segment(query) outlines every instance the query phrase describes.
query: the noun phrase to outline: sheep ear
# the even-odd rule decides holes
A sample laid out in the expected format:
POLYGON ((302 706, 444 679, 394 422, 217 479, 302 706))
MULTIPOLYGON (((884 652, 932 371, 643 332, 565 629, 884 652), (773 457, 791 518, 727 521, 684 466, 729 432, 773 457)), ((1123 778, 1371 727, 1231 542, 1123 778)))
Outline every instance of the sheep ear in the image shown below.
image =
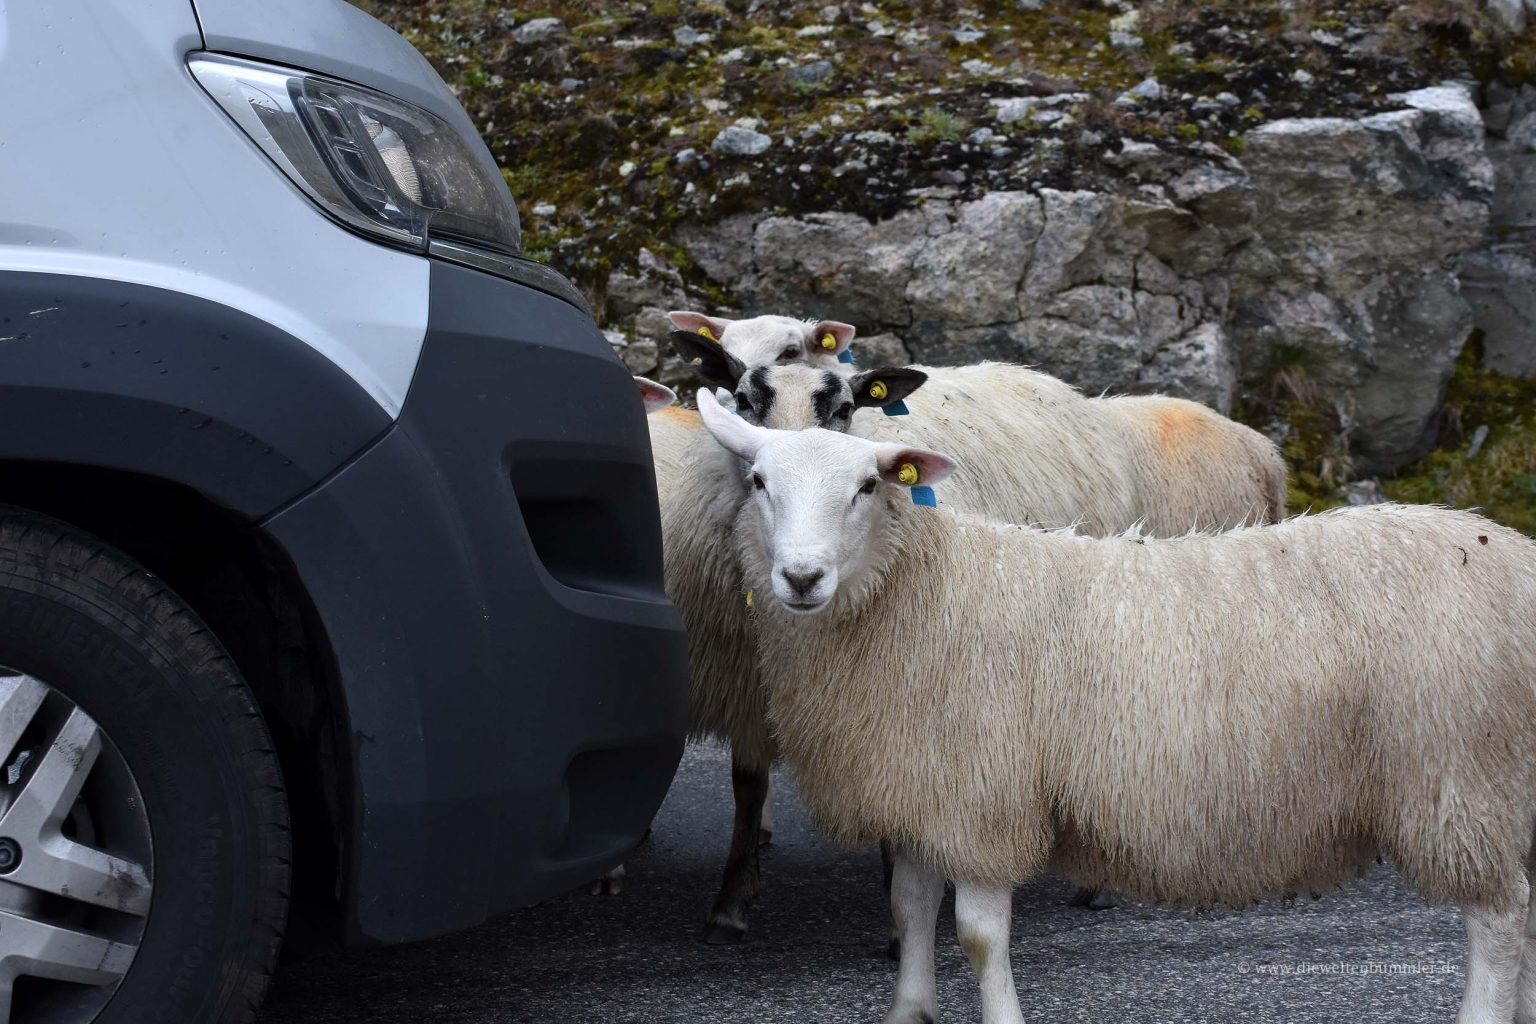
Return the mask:
POLYGON ((634 379, 642 399, 646 413, 650 414, 672 405, 676 397, 675 393, 669 388, 643 377, 635 376, 634 379))
POLYGON ((726 329, 732 321, 710 317, 701 313, 690 311, 671 311, 667 315, 672 324, 680 330, 699 335, 713 341, 718 342, 726 329))
POLYGON ((884 367, 855 374, 848 379, 856 408, 885 407, 900 402, 924 384, 929 377, 921 371, 903 367, 884 367))
POLYGON ((825 354, 838 355, 847 349, 853 340, 856 330, 853 325, 838 321, 820 320, 809 327, 811 350, 825 354))
POLYGON ((734 389, 747 367, 716 342, 710 341, 697 334, 679 330, 671 332, 669 337, 680 358, 687 362, 703 383, 734 389))
POLYGON ((714 396, 723 408, 729 412, 738 412, 734 393, 731 392, 724 388, 716 388, 714 392, 714 396))
POLYGON ((703 383, 734 390, 741 376, 747 372, 747 366, 716 342, 710 341, 697 334, 684 331, 672 331, 669 336, 671 344, 681 359, 685 361, 703 383))
POLYGON ((721 446, 749 463, 755 461, 758 451, 774 432, 750 423, 725 409, 708 389, 700 389, 697 394, 697 402, 701 418, 706 428, 721 446))
POLYGON ((958 465, 950 458, 934 451, 891 444, 878 444, 877 449, 877 465, 882 479, 887 482, 908 486, 936 484, 947 477, 958 465))

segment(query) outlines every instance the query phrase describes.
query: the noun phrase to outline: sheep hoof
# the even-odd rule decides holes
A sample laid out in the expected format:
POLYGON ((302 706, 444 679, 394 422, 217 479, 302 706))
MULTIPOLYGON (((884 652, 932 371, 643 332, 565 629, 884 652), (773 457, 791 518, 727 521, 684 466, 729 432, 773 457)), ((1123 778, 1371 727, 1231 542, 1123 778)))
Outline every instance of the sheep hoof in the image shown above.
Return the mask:
POLYGON ((618 895, 622 892, 625 880, 625 869, 622 864, 591 882, 590 895, 598 895, 603 894, 618 895))
POLYGON ((894 936, 889 940, 887 951, 887 956, 889 960, 896 962, 900 962, 902 943, 900 937, 894 936))
POLYGON ((1111 890, 1087 888, 1079 888, 1068 901, 1068 906, 1093 910, 1101 910, 1115 908, 1118 904, 1118 900, 1111 890))
POLYGON ((744 939, 747 933, 746 924, 724 921, 713 920, 705 924, 701 939, 704 943, 712 945, 731 945, 740 944, 744 939))

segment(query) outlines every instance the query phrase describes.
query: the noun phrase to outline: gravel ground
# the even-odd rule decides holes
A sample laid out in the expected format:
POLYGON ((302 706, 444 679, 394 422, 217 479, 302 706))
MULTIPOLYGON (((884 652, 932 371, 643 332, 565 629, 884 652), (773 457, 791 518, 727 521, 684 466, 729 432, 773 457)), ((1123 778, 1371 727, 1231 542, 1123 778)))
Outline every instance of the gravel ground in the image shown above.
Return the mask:
MULTIPOLYGON (((875 1022, 888 1006, 896 970, 884 956, 885 924, 878 852, 837 849, 813 833, 786 777, 775 777, 778 824, 774 844, 764 852, 764 890, 746 944, 713 948, 695 941, 729 839, 729 759, 714 748, 690 750, 649 841, 630 863, 626 890, 619 897, 570 893, 450 938, 410 946, 286 961, 275 981, 261 1024, 568 1022, 875 1022)), ((1455 910, 1425 907, 1388 870, 1317 901, 1207 914, 1135 905, 1093 913, 1064 906, 1069 887, 1053 878, 1020 889, 1015 899, 1013 963, 1026 1020, 1171 1024, 1200 1021, 1451 1022, 1463 979, 1464 934, 1455 910), (1341 964, 1357 973, 1283 973, 1341 964)), ((940 1006, 946 1021, 980 1020, 973 978, 954 939, 952 910, 947 902, 939 924, 940 1006)))

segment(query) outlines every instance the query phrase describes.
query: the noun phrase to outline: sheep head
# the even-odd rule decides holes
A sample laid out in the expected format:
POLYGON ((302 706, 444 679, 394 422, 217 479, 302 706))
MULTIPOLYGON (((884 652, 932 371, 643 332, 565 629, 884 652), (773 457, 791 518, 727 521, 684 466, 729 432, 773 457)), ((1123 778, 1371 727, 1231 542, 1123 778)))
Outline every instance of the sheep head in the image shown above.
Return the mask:
POLYGON ((903 367, 882 367, 846 377, 827 368, 796 362, 775 366, 748 367, 721 346, 688 332, 674 331, 671 337, 674 347, 704 383, 732 393, 728 404, 750 423, 777 429, 794 430, 816 427, 847 432, 854 409, 884 407, 902 401, 928 380, 925 372, 903 367))
POLYGON ((772 595, 790 612, 809 615, 824 610, 840 588, 862 578, 875 559, 883 523, 881 488, 927 485, 943 480, 954 468, 953 460, 936 452, 895 444, 881 443, 822 429, 795 431, 777 430, 753 424, 725 410, 708 390, 700 390, 697 401, 704 424, 719 443, 749 464, 750 498, 756 513, 757 537, 764 563, 771 567, 772 595))
POLYGON ((829 320, 806 321, 780 315, 766 315, 738 320, 725 320, 690 311, 673 311, 667 315, 677 329, 717 343, 747 368, 793 362, 804 362, 831 367, 836 365, 838 355, 848 348, 855 334, 855 327, 844 322, 829 320))

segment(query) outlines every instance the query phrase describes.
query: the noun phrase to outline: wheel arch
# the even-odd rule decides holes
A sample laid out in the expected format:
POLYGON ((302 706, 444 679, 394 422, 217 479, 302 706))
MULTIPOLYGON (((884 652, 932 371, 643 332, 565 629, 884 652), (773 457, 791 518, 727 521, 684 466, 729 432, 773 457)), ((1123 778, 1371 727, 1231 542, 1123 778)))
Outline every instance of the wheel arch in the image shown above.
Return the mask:
POLYGON ((0 459, 0 501, 56 518, 113 545, 166 582, 197 613, 229 653, 256 697, 273 737, 287 789, 293 833, 294 877, 289 942, 327 946, 341 941, 340 873, 346 870, 345 848, 353 812, 355 782, 345 738, 348 733, 346 703, 329 638, 306 590, 285 553, 269 536, 189 487, 161 478, 116 469, 58 462, 0 459))

